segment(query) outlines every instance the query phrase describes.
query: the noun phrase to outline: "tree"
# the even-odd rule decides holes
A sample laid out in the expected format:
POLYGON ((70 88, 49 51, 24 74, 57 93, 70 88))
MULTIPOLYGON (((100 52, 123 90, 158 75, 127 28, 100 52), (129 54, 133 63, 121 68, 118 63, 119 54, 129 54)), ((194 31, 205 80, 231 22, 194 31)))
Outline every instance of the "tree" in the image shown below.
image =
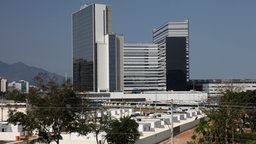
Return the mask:
MULTIPOLYGON (((82 100, 82 104, 81 111, 79 111, 76 125, 73 130, 73 132, 76 132, 80 134, 80 135, 84 135, 85 137, 88 133, 92 132, 92 130, 89 123, 91 123, 91 115, 90 117, 92 109, 89 106, 89 104, 87 100, 82 100)), ((98 144, 98 141, 97 142, 98 144)))
POLYGON ((89 127, 91 132, 95 133, 96 139, 97 144, 105 143, 104 142, 104 140, 100 142, 99 138, 98 138, 100 133, 103 132, 105 132, 109 126, 110 121, 110 117, 108 115, 104 115, 102 110, 94 110, 90 113, 89 118, 89 127), (97 113, 100 112, 100 114, 98 117, 97 113))
POLYGON ((116 119, 111 121, 109 128, 106 132, 107 133, 106 138, 109 144, 131 144, 135 143, 136 140, 139 139, 140 135, 138 131, 138 123, 136 123, 136 121, 132 119, 129 118, 131 117, 124 117, 119 120, 116 119))
POLYGON ((105 113, 104 115, 104 112, 106 112, 106 108, 105 110, 101 105, 93 105, 93 107, 91 107, 91 104, 85 101, 83 105, 85 105, 88 107, 84 107, 82 112, 80 114, 79 124, 78 125, 76 131, 77 132, 81 135, 86 135, 89 133, 94 133, 95 135, 96 143, 99 144, 103 144, 105 141, 105 139, 99 139, 99 134, 105 132, 108 127, 111 120, 111 118, 105 113))
POLYGON ((9 123, 13 123, 15 125, 22 125, 24 131, 29 131, 27 132, 32 133, 33 130, 39 127, 37 121, 34 121, 34 116, 30 113, 26 114, 22 112, 18 112, 15 110, 9 110, 9 119, 7 120, 9 123))
POLYGON ((17 90, 13 90, 13 91, 8 93, 6 97, 7 100, 14 100, 14 102, 26 102, 26 99, 27 95, 25 94, 23 94, 17 90))
POLYGON ((78 114, 81 109, 81 100, 77 97, 73 91, 67 83, 60 85, 57 83, 57 79, 54 77, 50 77, 46 74, 40 72, 34 79, 36 84, 38 88, 31 91, 28 95, 27 100, 28 98, 29 109, 27 110, 27 114, 14 113, 14 112, 10 113, 10 117, 8 121, 15 124, 20 123, 25 125, 25 127, 31 127, 31 131, 37 129, 45 138, 47 142, 54 140, 58 144, 61 137, 61 132, 63 131, 68 132, 72 132, 78 124, 79 115, 78 114), (22 117, 24 117, 27 119, 26 122, 23 122, 22 117), (32 127, 33 122, 38 125, 32 127), (33 121, 30 121, 32 117, 33 121))
POLYGON ((256 136, 255 129, 256 122, 255 119, 255 114, 256 91, 238 92, 226 91, 224 95, 219 98, 219 106, 207 107, 203 110, 207 116, 209 120, 201 122, 195 127, 195 133, 191 138, 195 140, 189 143, 247 143, 251 141, 256 139, 254 137, 256 136), (250 132, 248 132, 248 127, 249 129, 250 132))

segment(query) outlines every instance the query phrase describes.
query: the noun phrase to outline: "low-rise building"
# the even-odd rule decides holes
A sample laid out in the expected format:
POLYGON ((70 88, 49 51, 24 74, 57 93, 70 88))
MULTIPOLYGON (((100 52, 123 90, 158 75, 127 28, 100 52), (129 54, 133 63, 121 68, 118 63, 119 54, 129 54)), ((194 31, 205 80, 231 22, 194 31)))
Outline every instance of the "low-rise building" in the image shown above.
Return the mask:
POLYGON ((198 91, 202 91, 208 93, 208 96, 209 98, 214 97, 221 96, 228 90, 236 92, 244 92, 248 90, 256 90, 256 80, 250 79, 208 79, 204 80, 192 80, 190 85, 191 88, 198 91))
POLYGON ((13 92, 15 90, 19 91, 21 93, 26 94, 24 93, 29 93, 29 82, 24 80, 19 80, 21 81, 17 82, 14 81, 8 84, 8 91, 13 92))
POLYGON ((171 100, 172 100, 176 103, 185 104, 192 104, 192 103, 205 101, 208 99, 208 95, 206 92, 196 91, 150 91, 152 92, 147 92, 134 94, 130 94, 119 92, 99 92, 101 93, 95 92, 83 92, 77 93, 78 96, 97 102, 104 102, 109 101, 107 102, 116 101, 124 102, 131 101, 146 101, 150 102, 157 101, 167 102, 171 100))

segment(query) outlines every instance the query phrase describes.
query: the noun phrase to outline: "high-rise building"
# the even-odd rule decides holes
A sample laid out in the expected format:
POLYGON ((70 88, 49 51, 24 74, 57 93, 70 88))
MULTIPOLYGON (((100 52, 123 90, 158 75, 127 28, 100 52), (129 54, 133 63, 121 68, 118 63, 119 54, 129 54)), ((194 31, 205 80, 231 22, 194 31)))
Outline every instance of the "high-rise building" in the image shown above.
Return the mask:
MULTIPOLYGON (((109 91, 110 89, 114 91, 119 91, 123 89, 119 87, 113 88, 113 86, 118 84, 110 84, 110 80, 117 76, 110 75, 110 59, 112 63, 113 62, 109 54, 110 51, 114 51, 118 54, 121 54, 113 46, 122 50, 122 46, 112 45, 118 43, 119 45, 122 41, 121 38, 117 36, 112 34, 112 7, 102 4, 91 4, 82 6, 79 11, 75 12, 72 16, 73 20, 73 81, 74 89, 80 91, 109 91)), ((115 68, 120 69, 120 66, 116 66, 115 68)), ((115 74, 120 75, 120 72, 115 74)), ((116 82, 120 82, 118 79, 116 82)), ((115 57, 119 57, 115 55, 115 57)))
POLYGON ((175 22, 167 22, 169 23, 163 25, 158 28, 153 30, 153 43, 159 45, 159 64, 160 70, 161 68, 162 81, 166 81, 166 90, 169 90, 182 91, 187 89, 187 84, 189 81, 189 22, 190 21, 186 20, 185 21, 175 22))
POLYGON ((160 76, 158 62, 158 46, 153 44, 125 44, 124 47, 124 91, 127 92, 135 92, 150 91, 154 91, 165 90, 165 83, 160 81, 159 76, 160 76))
POLYGON ((124 37, 119 35, 114 34, 110 34, 109 37, 109 88, 110 86, 109 90, 112 92, 118 91, 120 92, 124 90, 124 70, 123 59, 124 51, 123 53, 124 41, 124 37))

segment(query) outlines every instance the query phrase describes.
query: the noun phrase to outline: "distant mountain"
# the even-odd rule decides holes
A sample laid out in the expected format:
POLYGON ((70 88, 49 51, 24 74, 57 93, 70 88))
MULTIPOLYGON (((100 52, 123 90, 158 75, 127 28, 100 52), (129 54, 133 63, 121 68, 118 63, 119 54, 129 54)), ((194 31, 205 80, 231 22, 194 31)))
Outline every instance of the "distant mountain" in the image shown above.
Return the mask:
POLYGON ((64 77, 54 73, 49 72, 43 69, 31 66, 29 66, 21 62, 20 62, 13 64, 7 64, 3 62, 0 61, 0 77, 2 77, 8 79, 8 82, 23 80, 28 81, 30 84, 34 84, 33 78, 40 72, 47 73, 49 76, 53 76, 57 77, 59 82, 63 82, 64 78, 64 77))

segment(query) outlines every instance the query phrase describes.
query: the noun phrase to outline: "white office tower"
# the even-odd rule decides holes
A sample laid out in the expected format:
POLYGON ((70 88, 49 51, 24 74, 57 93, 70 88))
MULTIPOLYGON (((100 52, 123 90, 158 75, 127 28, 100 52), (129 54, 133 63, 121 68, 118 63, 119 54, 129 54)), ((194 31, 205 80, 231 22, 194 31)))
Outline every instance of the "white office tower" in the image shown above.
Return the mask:
POLYGON ((122 92, 124 87, 124 74, 123 59, 124 51, 123 53, 124 42, 124 38, 122 35, 110 34, 109 35, 109 90, 112 92, 122 92))
POLYGON ((153 44, 125 44, 124 47, 124 91, 127 92, 135 92, 152 91, 165 90, 165 84, 160 82, 159 81, 159 76, 158 55, 158 46, 153 44))
POLYGON ((123 89, 123 36, 119 36, 112 33, 112 7, 102 4, 91 4, 82 6, 79 11, 74 13, 72 16, 73 20, 73 78, 74 90, 79 91, 99 92, 116 91, 122 91, 123 89))
MULTIPOLYGON (((112 7, 102 4, 91 4, 82 6, 79 11, 74 13, 72 16, 73 20, 73 79, 74 89, 77 91, 109 91, 110 87, 110 76, 109 67, 110 63, 109 50, 110 52, 109 46, 111 41, 109 36, 112 32, 112 7)), ((121 90, 114 89, 114 91, 119 91, 121 90)))
POLYGON ((189 22, 190 21, 186 20, 185 21, 173 22, 167 22, 169 23, 163 25, 158 28, 153 30, 153 43, 159 45, 159 66, 162 71, 161 73, 162 77, 162 81, 166 81, 166 89, 168 90, 183 91, 187 89, 187 82, 189 82, 189 22))

